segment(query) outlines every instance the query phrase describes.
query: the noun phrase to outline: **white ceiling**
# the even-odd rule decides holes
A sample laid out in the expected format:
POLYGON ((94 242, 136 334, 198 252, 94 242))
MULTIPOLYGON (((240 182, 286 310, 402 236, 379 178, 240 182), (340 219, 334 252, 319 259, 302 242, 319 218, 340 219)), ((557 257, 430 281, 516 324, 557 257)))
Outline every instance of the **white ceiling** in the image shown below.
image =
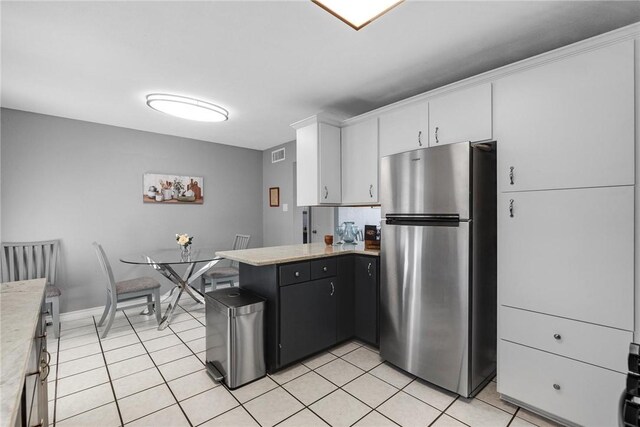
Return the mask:
POLYGON ((415 94, 589 37, 640 21, 640 1, 474 1, 468 2, 408 1, 358 32, 308 1, 115 2, 2 2, 2 81, 1 106, 29 111, 263 150, 296 138, 289 124, 324 110, 351 117, 415 94), (202 98, 228 108, 231 119, 222 123, 190 122, 156 112, 145 105, 144 96, 152 92, 166 92, 202 98))

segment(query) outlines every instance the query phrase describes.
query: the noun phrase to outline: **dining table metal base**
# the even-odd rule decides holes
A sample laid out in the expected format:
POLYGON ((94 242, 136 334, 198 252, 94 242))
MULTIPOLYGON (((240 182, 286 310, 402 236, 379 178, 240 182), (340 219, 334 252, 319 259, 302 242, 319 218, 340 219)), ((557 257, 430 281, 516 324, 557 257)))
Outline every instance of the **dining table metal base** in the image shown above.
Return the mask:
POLYGON ((201 268, 194 272, 196 262, 189 263, 184 274, 181 276, 174 270, 170 264, 157 262, 154 261, 150 258, 148 258, 150 264, 154 269, 177 285, 171 292, 171 299, 158 327, 158 330, 164 330, 170 323, 176 308, 183 293, 187 293, 196 303, 204 304, 203 295, 195 288, 191 286, 203 274, 220 261, 220 259, 214 259, 205 263, 201 268))

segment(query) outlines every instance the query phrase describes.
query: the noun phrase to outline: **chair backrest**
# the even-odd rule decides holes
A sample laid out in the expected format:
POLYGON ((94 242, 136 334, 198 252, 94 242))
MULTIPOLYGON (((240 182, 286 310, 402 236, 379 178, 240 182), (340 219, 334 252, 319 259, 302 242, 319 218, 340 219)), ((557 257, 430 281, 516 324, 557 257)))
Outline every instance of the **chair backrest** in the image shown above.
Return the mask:
POLYGON ((48 284, 55 285, 57 262, 59 250, 59 240, 47 240, 49 241, 27 242, 4 242, 1 244, 2 248, 1 261, 1 272, 2 282, 46 278, 48 284))
MULTIPOLYGON (((251 236, 249 235, 236 234, 234 240, 232 248, 232 250, 238 250, 245 249, 248 247, 249 241, 251 236)), ((238 268, 239 264, 237 261, 232 261, 231 264, 232 267, 238 268)))
POLYGON ((116 288, 115 281, 112 270, 107 257, 101 245, 96 242, 93 242, 93 245, 96 252, 99 263, 104 273, 107 278, 106 289, 108 294, 112 299, 116 299, 116 288))

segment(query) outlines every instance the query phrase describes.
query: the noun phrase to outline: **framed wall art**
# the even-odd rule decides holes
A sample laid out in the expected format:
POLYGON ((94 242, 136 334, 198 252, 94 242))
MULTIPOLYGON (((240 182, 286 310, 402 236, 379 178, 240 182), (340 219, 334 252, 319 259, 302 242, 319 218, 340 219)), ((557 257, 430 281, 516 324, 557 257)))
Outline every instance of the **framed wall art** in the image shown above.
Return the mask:
POLYGON ((273 187, 269 188, 269 206, 272 207, 279 207, 280 203, 279 196, 279 187, 273 187))
POLYGON ((204 194, 203 177, 193 176, 184 176, 169 174, 145 173, 143 176, 143 203, 170 204, 203 204, 204 198, 204 194))

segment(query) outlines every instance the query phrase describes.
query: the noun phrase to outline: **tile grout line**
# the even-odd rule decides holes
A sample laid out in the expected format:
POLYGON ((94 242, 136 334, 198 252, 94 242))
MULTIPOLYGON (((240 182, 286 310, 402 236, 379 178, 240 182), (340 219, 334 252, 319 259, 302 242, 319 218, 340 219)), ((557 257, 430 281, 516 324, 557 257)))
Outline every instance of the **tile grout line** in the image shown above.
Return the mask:
MULTIPOLYGON (((443 410, 441 412, 436 419, 433 420, 428 426, 432 426, 444 415, 451 417, 451 415, 445 413, 460 397, 460 395, 456 395, 455 399, 443 410)), ((453 418, 457 421, 461 422, 462 424, 467 425, 467 424, 462 422, 456 418, 452 417, 453 418)))
MULTIPOLYGON (((331 354, 334 358, 312 369, 303 362, 298 363, 309 371, 307 371, 281 384, 269 375, 264 376, 275 384, 275 387, 255 396, 243 403, 223 384, 219 384, 213 387, 214 388, 221 385, 230 393, 238 405, 226 411, 220 413, 208 420, 202 421, 205 423, 222 416, 227 413, 240 408, 248 413, 251 418, 259 425, 261 425, 255 417, 248 410, 245 405, 266 394, 281 388, 287 394, 302 405, 302 408, 277 423, 280 424, 304 411, 306 409, 320 419, 326 422, 323 418, 310 408, 314 404, 339 390, 341 390, 349 396, 365 405, 370 410, 352 424, 356 424, 374 412, 395 424, 396 422, 377 410, 380 407, 403 391, 418 401, 436 409, 439 413, 437 417, 429 424, 431 426, 445 415, 467 426, 467 424, 446 413, 461 397, 458 394, 453 401, 443 410, 434 407, 429 403, 405 391, 406 388, 417 380, 415 377, 402 387, 397 387, 389 382, 371 373, 371 371, 386 363, 383 361, 368 369, 364 369, 349 360, 344 358, 362 348, 373 353, 380 354, 369 347, 356 341, 351 341, 358 346, 340 355, 331 352, 331 350, 325 350, 327 354, 331 354), (369 374, 381 381, 397 389, 392 395, 373 408, 343 388, 365 375, 369 374), (318 375, 336 388, 307 405, 286 389, 285 385, 302 377, 311 372, 318 375), (350 380, 341 386, 338 385, 321 374, 317 370, 339 359, 358 369, 362 370, 361 374, 350 380)), ((191 355, 194 355, 206 369, 206 357, 204 362, 198 355, 203 353, 201 352, 196 353, 188 344, 199 340, 206 340, 206 333, 204 337, 196 338, 190 341, 185 341, 169 324, 171 333, 160 337, 154 337, 148 340, 143 341, 140 337, 140 333, 149 330, 153 329, 153 327, 146 329, 146 325, 142 326, 141 322, 135 323, 140 327, 145 327, 139 332, 136 328, 127 314, 123 313, 128 324, 132 331, 119 337, 109 337, 112 339, 122 338, 132 333, 137 337, 140 343, 134 343, 111 349, 105 352, 102 342, 98 335, 98 341, 101 355, 107 370, 109 381, 118 411, 121 423, 123 420, 118 402, 113 385, 113 380, 106 361, 105 353, 141 344, 144 350, 143 354, 120 360, 113 363, 120 363, 146 354, 146 355, 152 359, 153 366, 160 374, 164 383, 169 390, 181 411, 186 418, 190 426, 194 426, 176 396, 168 385, 167 379, 160 371, 159 367, 176 361, 169 361, 159 365, 151 356, 152 353, 158 352, 182 345, 186 346, 191 355), (171 346, 159 349, 150 353, 145 343, 158 339, 171 336, 172 335, 176 336, 180 342, 171 346)), ((179 331, 180 333, 187 332, 204 326, 206 331, 206 325, 203 323, 204 319, 196 317, 189 311, 180 306, 179 307, 191 317, 176 323, 189 322, 194 319, 199 325, 191 328, 179 331)), ((512 414, 501 408, 476 396, 481 402, 512 416, 506 426, 511 426, 521 408, 516 406, 516 411, 512 414)), ((59 374, 56 368, 54 395, 53 418, 53 424, 55 427, 57 412, 58 389, 59 374)), ((174 405, 170 405, 130 421, 132 422, 168 408, 174 405)), ((110 402, 66 418, 68 419, 103 406, 109 405, 110 402)), ((125 378, 154 368, 148 368, 126 375, 120 378, 125 378)), ((201 371, 197 370, 172 379, 171 381, 188 376, 201 371)), ((123 397, 124 398, 130 397, 138 393, 143 392, 160 385, 160 384, 154 386, 123 397)), ((58 345, 56 349, 58 357, 57 362, 59 366, 60 342, 58 338, 58 345)), ((83 358, 97 355, 97 353, 93 355, 88 355, 68 361, 69 362, 78 360, 83 358)), ((95 332, 99 335, 99 332, 95 323, 95 318, 92 317, 95 332)), ((61 351, 69 350, 92 344, 91 342, 80 346, 73 347, 61 351)), ((85 371, 76 373, 64 378, 69 378, 92 370, 85 371)), ((187 398, 190 399, 196 396, 211 390, 211 388, 187 398)), ((66 397, 88 389, 84 389, 64 396, 66 397)), ((192 308, 198 309, 200 305, 194 305, 192 308)), ((89 387, 90 389, 99 385, 89 387)), ((77 338, 72 336, 70 339, 77 338)), ((83 336, 88 334, 78 335, 83 336)))
MULTIPOLYGON (((355 421, 355 424, 374 411, 388 400, 392 398, 400 392, 412 382, 411 381, 401 388, 395 386, 374 375, 374 377, 396 389, 397 391, 374 408, 367 404, 347 391, 343 387, 363 376, 372 370, 384 363, 383 361, 366 371, 345 359, 342 359, 342 356, 337 356, 329 350, 325 352, 337 357, 320 365, 313 369, 301 362, 300 365, 305 366, 309 371, 290 380, 281 384, 276 382, 277 387, 251 399, 244 403, 247 403, 265 394, 274 390, 279 387, 303 405, 303 408, 295 412, 279 422, 277 424, 281 423, 301 412, 306 409, 328 424, 328 421, 313 410, 310 406, 325 398, 329 395, 334 393, 338 390, 341 390, 348 395, 364 405, 370 410, 362 417, 355 421), (320 397, 308 405, 306 405, 284 387, 287 384, 310 373, 312 372, 324 379, 336 388, 330 392, 320 397), (338 385, 318 372, 316 370, 339 359, 341 359, 364 372, 341 386, 338 385)), ((359 345, 358 347, 343 354, 343 356, 348 354, 361 348, 365 348, 364 345, 359 345)), ((379 414, 388 419, 392 422, 397 425, 394 421, 385 416, 385 415, 381 413, 379 414)))
POLYGON ((520 407, 516 406, 516 410, 513 414, 509 412, 504 409, 499 407, 496 405, 481 398, 477 395, 473 397, 473 399, 477 399, 484 403, 504 412, 510 415, 515 415, 515 413, 519 408, 520 407))
POLYGON ((520 409, 520 407, 518 407, 514 413, 512 417, 507 425, 507 427, 510 427, 514 420, 515 420, 516 416, 520 409))
MULTIPOLYGON (((379 404, 374 408, 362 417, 352 424, 353 425, 361 420, 372 412, 375 411, 379 413, 386 418, 387 418, 396 424, 399 424, 392 420, 381 412, 377 411, 377 409, 393 398, 399 394, 415 380, 415 378, 400 388, 396 387, 380 378, 379 378, 372 374, 369 374, 388 384, 397 389, 397 391, 379 404)), ((357 399, 357 397, 353 396, 347 390, 343 390, 348 394, 357 399)), ((376 368, 375 367, 370 369, 372 370, 376 368)), ((381 365, 379 363, 376 367, 381 365)), ((369 372, 370 371, 366 371, 365 374, 369 372)), ((380 363, 383 364, 384 362, 380 363)), ((434 409, 438 410, 437 408, 434 409)))
MULTIPOLYGON (((347 391, 343 387, 368 373, 371 370, 385 362, 382 362, 369 370, 364 370, 351 363, 347 360, 341 359, 364 372, 341 386, 338 385, 315 370, 342 358, 328 351, 325 351, 337 357, 313 369, 311 369, 301 361, 301 364, 311 370, 285 383, 279 385, 282 389, 302 404, 305 407, 281 421, 282 422, 300 412, 305 408, 330 425, 329 422, 313 410, 310 406, 314 404, 341 389, 345 393, 363 404, 370 410, 362 417, 356 420, 354 424, 361 420, 375 410, 375 408, 371 409, 369 405, 347 391), (317 399, 309 405, 306 405, 284 387, 284 385, 295 380, 296 379, 308 374, 309 372, 313 372, 331 384, 336 387, 336 389, 317 399)), ((387 399, 380 403, 376 408, 380 406, 400 392, 413 381, 411 381, 403 387, 399 389, 393 385, 381 379, 379 379, 398 390, 387 399)), ((360 348, 359 347, 349 352, 345 353, 345 355, 360 348)))
MULTIPOLYGON (((244 407, 243 403, 239 401, 235 395, 228 389, 224 383, 225 382, 222 382, 217 384, 219 384, 219 386, 223 386, 228 393, 235 399, 238 404, 239 405, 215 416, 210 419, 206 420, 199 424, 202 424, 218 417, 240 406, 253 418, 259 426, 260 424, 250 412, 244 408, 244 407)), ((206 363, 202 362, 195 352, 187 345, 187 343, 172 329, 170 323, 168 326, 181 342, 181 343, 191 351, 192 355, 196 357, 200 363, 202 363, 203 366, 206 371, 206 363)), ((201 338, 196 338, 196 340, 198 339, 205 339, 206 341, 206 325, 202 325, 205 329, 205 337, 201 338)), ((195 320, 202 324, 199 320, 194 317, 189 311, 185 310, 185 312, 189 313, 195 320)), ((189 398, 193 397, 211 390, 212 389, 209 389, 190 397, 189 398)), ((266 391, 265 393, 262 394, 266 394, 266 391)), ((266 374, 265 377, 267 376, 266 374)), ((186 412, 185 415, 186 417, 186 412)))
POLYGON ((123 418, 121 412, 118 402, 117 396, 116 395, 108 365, 105 357, 101 342, 97 324, 94 317, 92 315, 92 319, 94 324, 95 331, 98 337, 98 343, 100 347, 102 356, 109 381, 109 383, 114 399, 114 400, 120 421, 121 425, 124 426, 123 418))
MULTIPOLYGON (((144 342, 140 338, 138 334, 130 320, 125 311, 123 311, 125 317, 134 330, 136 336, 145 350, 146 354, 152 362, 154 366, 162 378, 164 384, 167 388, 171 394, 179 408, 185 417, 190 427, 194 427, 193 424, 187 415, 185 411, 175 395, 173 391, 169 386, 167 381, 165 377, 158 367, 158 366, 151 356, 144 342)), ((149 414, 146 414, 134 420, 129 421, 131 422, 143 418, 149 415, 172 406, 174 405, 170 405, 160 409, 149 414)), ((175 333, 172 329, 172 333, 175 334, 175 333)), ((130 395, 132 396, 136 394, 130 395)))

